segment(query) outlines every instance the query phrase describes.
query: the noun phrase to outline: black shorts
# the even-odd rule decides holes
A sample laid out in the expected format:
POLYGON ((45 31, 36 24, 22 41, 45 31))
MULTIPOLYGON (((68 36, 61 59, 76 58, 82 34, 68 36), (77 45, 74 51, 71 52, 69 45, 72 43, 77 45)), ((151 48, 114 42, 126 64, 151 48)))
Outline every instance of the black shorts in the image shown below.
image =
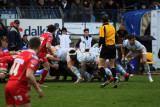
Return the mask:
POLYGON ((110 45, 108 46, 103 46, 100 53, 100 58, 109 59, 115 59, 116 57, 116 49, 115 45, 110 45))

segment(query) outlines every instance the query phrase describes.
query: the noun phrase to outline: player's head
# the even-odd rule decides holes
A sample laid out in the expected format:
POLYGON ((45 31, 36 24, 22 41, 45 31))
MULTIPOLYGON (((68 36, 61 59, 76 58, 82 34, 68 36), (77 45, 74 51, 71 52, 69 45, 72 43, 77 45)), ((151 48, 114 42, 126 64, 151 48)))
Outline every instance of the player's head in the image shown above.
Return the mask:
POLYGON ((101 18, 101 22, 104 23, 108 23, 110 21, 107 15, 103 15, 101 18))
POLYGON ((34 50, 38 53, 40 48, 41 42, 39 38, 37 37, 32 37, 29 41, 28 45, 29 49, 33 49, 34 50))
POLYGON ((87 36, 89 35, 89 29, 86 28, 82 31, 84 31, 84 35, 87 36))
POLYGON ((54 34, 56 30, 56 26, 55 26, 51 24, 50 26, 49 24, 47 31, 53 34, 54 34))
POLYGON ((71 59, 72 60, 76 60, 77 58, 77 54, 75 50, 71 50, 69 51, 69 55, 71 59))
POLYGON ((135 36, 131 35, 128 35, 129 44, 132 45, 136 44, 135 43, 135 36))

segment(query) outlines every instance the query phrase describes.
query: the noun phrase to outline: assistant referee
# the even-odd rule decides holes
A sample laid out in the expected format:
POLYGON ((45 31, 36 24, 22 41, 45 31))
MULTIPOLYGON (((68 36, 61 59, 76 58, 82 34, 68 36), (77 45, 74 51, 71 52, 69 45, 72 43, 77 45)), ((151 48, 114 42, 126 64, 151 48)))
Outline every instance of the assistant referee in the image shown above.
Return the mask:
POLYGON ((104 67, 106 59, 109 59, 111 71, 114 78, 114 84, 113 88, 117 88, 117 84, 116 71, 114 65, 115 60, 116 56, 115 38, 115 34, 116 32, 114 26, 110 25, 109 26, 109 22, 108 24, 109 20, 108 16, 104 15, 101 17, 101 21, 103 25, 102 26, 99 30, 99 48, 102 44, 102 48, 100 54, 99 62, 98 67, 101 75, 104 79, 105 81, 101 86, 101 88, 105 87, 105 86, 107 83, 108 82, 106 74, 104 67))

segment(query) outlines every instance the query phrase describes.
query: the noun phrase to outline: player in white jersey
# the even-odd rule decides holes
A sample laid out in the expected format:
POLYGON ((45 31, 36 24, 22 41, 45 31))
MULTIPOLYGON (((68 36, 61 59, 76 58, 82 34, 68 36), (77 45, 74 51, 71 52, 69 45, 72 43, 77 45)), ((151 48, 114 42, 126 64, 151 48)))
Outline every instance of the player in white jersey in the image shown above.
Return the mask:
POLYGON ((145 70, 148 74, 149 80, 149 82, 153 82, 150 71, 150 68, 148 64, 147 63, 147 53, 146 49, 141 43, 137 41, 133 35, 129 35, 127 40, 124 40, 122 45, 121 47, 122 55, 122 59, 127 58, 128 62, 128 63, 135 58, 139 56, 142 58, 142 61, 144 65, 145 70), (128 54, 125 56, 124 57, 125 48, 129 49, 130 50, 128 54))

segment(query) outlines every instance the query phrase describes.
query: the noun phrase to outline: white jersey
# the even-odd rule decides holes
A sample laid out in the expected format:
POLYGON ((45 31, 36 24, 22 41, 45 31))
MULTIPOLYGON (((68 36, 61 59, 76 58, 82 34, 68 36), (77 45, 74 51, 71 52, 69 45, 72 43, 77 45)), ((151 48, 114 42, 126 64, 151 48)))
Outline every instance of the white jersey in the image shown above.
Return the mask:
POLYGON ((60 58, 62 62, 66 62, 67 60, 67 56, 69 51, 73 49, 74 48, 59 48, 57 51, 57 58, 60 58))
POLYGON ((92 63, 94 59, 94 55, 89 52, 82 52, 78 50, 76 51, 77 53, 77 61, 78 59, 79 63, 82 63, 84 61, 87 63, 92 63))
POLYGON ((135 45, 132 45, 132 47, 129 43, 129 40, 124 40, 123 42, 123 46, 133 52, 136 53, 140 50, 145 50, 144 44, 143 46, 140 42, 139 43, 136 39, 135 41, 135 45))
POLYGON ((90 48, 89 52, 93 53, 92 52, 99 54, 100 54, 101 48, 96 48, 98 47, 94 48, 90 48))
MULTIPOLYGON (((94 56, 96 55, 89 53, 91 52, 81 52, 80 50, 76 50, 77 55, 77 59, 79 63, 82 63, 84 60, 86 63, 90 63, 94 62, 94 56)), ((67 56, 67 61, 71 60, 70 59, 69 53, 67 56)))

